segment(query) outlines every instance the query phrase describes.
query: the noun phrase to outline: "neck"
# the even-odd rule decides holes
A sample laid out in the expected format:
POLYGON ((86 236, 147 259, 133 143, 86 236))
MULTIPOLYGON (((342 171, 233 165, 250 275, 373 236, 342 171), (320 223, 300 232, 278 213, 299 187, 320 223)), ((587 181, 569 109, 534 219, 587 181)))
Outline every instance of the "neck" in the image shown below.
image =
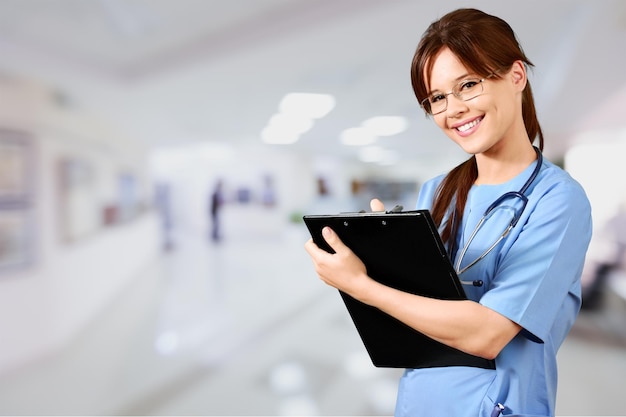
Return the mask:
POLYGON ((495 152, 487 152, 476 155, 476 159, 478 171, 478 176, 475 182, 476 185, 497 185, 511 180, 522 172, 537 159, 537 154, 529 141, 526 145, 513 148, 509 147, 505 151, 495 152))

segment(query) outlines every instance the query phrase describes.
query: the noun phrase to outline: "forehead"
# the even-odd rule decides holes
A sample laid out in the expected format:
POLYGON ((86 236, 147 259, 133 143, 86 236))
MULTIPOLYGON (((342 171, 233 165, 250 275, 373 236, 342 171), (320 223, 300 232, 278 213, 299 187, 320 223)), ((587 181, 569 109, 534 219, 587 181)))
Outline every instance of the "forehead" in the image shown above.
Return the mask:
POLYGON ((428 82, 427 86, 429 91, 440 90, 444 90, 448 89, 459 81, 464 77, 471 73, 471 72, 461 61, 458 57, 447 48, 445 48, 432 58, 431 74, 425 74, 425 78, 428 82))

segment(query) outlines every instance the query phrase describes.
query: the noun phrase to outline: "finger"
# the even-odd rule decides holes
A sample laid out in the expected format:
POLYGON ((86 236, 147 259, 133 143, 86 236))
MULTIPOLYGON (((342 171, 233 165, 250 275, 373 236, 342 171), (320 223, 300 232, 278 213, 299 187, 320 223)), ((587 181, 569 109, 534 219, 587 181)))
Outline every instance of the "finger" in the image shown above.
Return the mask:
POLYGON ((375 198, 371 200, 370 203, 371 210, 375 212, 380 211, 385 211, 385 209, 384 205, 382 201, 376 198, 375 198))
POLYGON ((313 239, 309 239, 305 244, 304 246, 306 251, 310 254, 313 248, 313 247, 317 247, 313 241, 313 239))
POLYGON ((327 226, 322 229, 322 234, 324 239, 333 250, 337 253, 346 249, 348 249, 347 247, 341 240, 338 236, 330 227, 327 226))
POLYGON ((326 253, 327 252, 321 249, 320 249, 317 245, 313 240, 314 239, 309 239, 305 244, 304 246, 306 251, 314 260, 322 253, 326 253))

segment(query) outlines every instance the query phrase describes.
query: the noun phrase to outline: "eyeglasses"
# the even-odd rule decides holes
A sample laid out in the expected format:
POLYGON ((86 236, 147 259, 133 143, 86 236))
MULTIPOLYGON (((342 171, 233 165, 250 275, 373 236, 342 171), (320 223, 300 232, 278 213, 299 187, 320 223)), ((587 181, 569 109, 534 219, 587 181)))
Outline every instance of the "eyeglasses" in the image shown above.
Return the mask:
POLYGON ((483 82, 495 74, 495 72, 484 78, 472 78, 466 79, 458 83, 450 92, 446 93, 437 92, 432 94, 423 100, 420 103, 427 115, 436 115, 446 111, 448 104, 448 97, 451 93, 460 100, 467 101, 477 97, 483 93, 483 82))

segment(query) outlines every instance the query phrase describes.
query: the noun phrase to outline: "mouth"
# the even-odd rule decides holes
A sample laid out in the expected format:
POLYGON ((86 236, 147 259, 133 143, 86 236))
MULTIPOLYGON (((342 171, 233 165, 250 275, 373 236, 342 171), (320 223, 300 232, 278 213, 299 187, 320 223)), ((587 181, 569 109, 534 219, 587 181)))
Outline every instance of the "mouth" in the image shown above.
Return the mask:
POLYGON ((459 125, 453 126, 454 129, 461 133, 466 133, 468 132, 475 127, 480 124, 480 123, 483 119, 483 115, 470 121, 459 125))

